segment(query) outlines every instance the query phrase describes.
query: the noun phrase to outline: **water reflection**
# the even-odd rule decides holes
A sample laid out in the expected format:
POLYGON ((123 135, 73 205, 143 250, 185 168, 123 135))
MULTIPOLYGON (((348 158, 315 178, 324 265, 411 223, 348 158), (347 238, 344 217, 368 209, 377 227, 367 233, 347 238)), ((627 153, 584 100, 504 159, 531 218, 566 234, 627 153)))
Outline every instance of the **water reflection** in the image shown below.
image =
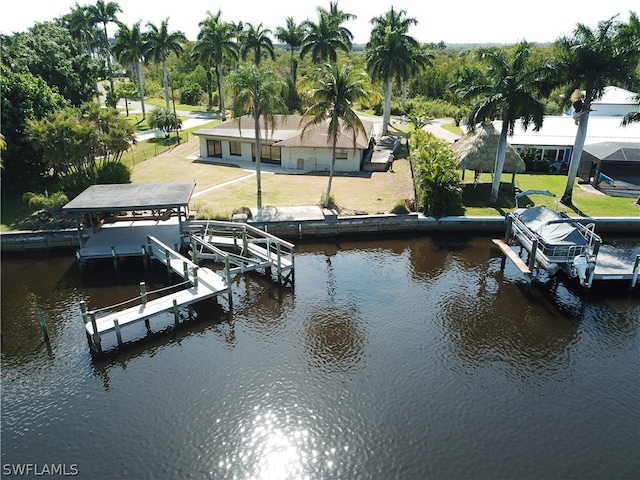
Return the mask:
POLYGON ((346 305, 335 305, 323 306, 319 305, 311 308, 304 325, 304 343, 309 356, 309 360, 312 365, 324 371, 346 371, 352 369, 363 360, 366 344, 366 336, 361 326, 362 321, 356 308, 346 305))
MULTIPOLYGON (((234 310, 229 311, 225 297, 181 311, 181 325, 175 329, 172 314, 156 319, 151 337, 142 325, 139 339, 110 358, 93 361, 89 354, 76 302, 84 298, 98 307, 136 296, 138 276, 128 283, 85 284, 73 269, 74 258, 66 258, 56 267, 39 265, 37 260, 3 264, 2 462, 79 462, 83 478, 333 479, 342 478, 632 478, 638 472, 638 432, 640 291, 608 296, 597 290, 583 296, 567 282, 540 277, 529 285, 513 267, 500 268, 500 256, 488 239, 466 239, 451 243, 430 237, 306 246, 296 253, 296 290, 278 288, 259 275, 237 276, 233 281, 234 310), (42 305, 49 306, 52 358, 46 355, 35 314, 42 305), (44 270, 53 281, 40 279, 44 270), (24 336, 20 325, 33 330, 24 336)), ((149 281, 166 282, 162 271, 149 281)))

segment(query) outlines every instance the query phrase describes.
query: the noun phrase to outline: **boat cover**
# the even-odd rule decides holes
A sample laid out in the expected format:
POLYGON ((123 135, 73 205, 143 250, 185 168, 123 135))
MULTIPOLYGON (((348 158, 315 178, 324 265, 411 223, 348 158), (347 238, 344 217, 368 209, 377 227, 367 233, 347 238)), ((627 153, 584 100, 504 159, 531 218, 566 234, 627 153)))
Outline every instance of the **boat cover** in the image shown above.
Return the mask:
POLYGON ((550 222, 566 218, 545 206, 542 205, 534 207, 520 210, 516 215, 525 225, 539 237, 542 242, 548 245, 584 245, 588 244, 588 240, 583 236, 576 226, 570 223, 557 223, 547 224, 550 222))

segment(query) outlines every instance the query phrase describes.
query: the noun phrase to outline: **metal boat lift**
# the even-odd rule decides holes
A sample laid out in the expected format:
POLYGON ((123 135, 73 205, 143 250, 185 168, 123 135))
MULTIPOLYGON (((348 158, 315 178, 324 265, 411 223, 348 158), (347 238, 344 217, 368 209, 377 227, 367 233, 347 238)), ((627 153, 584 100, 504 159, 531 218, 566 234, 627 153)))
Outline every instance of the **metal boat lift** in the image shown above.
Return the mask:
POLYGON ((535 268, 542 268, 553 275, 562 269, 569 277, 578 278, 583 287, 590 288, 594 281, 619 280, 629 280, 631 288, 637 286, 640 273, 640 250, 629 252, 615 246, 603 244, 601 239, 595 232, 595 222, 589 219, 585 225, 584 220, 572 218, 558 211, 558 200, 555 194, 548 191, 530 190, 517 194, 515 211, 506 215, 506 231, 504 240, 494 239, 493 241, 510 260, 525 274, 531 275, 535 268), (556 212, 544 206, 529 208, 519 208, 518 200, 533 193, 551 196, 556 199, 556 212), (518 245, 529 254, 528 264, 522 261, 519 254, 512 249, 511 245, 518 245))

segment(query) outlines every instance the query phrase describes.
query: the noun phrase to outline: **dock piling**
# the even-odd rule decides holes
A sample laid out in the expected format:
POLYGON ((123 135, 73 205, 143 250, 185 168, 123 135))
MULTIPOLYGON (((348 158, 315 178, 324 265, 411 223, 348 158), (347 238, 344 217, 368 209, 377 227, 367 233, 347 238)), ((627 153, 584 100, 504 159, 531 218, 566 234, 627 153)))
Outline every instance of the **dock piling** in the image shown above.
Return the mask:
POLYGON ((49 339, 48 330, 44 313, 40 312, 39 315, 39 322, 43 333, 44 339, 46 343, 49 343, 49 339))
POLYGON ((117 339, 118 345, 118 347, 122 347, 122 339, 120 327, 119 323, 117 319, 114 319, 114 327, 117 339))
POLYGON ((101 337, 97 327, 96 320, 94 312, 88 312, 88 316, 91 322, 93 330, 92 342, 95 349, 98 353, 102 353, 101 344, 101 337))
POLYGON ((111 248, 111 252, 114 269, 117 273, 118 269, 118 260, 117 255, 115 249, 116 248, 112 246, 111 248))
POLYGON ((537 239, 533 241, 531 249, 528 267, 533 272, 535 265, 536 256, 538 245, 538 241, 537 239))
POLYGON ((143 280, 141 283, 140 281, 140 290, 141 302, 143 306, 145 306, 147 302, 147 297, 146 284, 143 280))
POLYGON ((174 298, 172 303, 173 305, 174 322, 175 326, 178 326, 179 324, 179 311, 176 298, 175 300, 174 298))

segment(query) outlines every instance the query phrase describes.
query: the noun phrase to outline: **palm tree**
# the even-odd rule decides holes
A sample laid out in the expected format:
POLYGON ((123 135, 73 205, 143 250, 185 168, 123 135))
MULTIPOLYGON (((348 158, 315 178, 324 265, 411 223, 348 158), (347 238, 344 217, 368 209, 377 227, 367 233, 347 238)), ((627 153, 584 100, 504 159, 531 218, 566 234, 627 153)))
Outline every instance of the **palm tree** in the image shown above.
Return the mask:
MULTIPOLYGON (((199 23, 200 31, 194 49, 194 53, 206 66, 208 84, 210 84, 209 76, 210 72, 209 63, 215 64, 217 76, 217 81, 219 98, 220 111, 224 118, 225 109, 224 94, 223 71, 223 61, 227 58, 237 62, 238 56, 238 49, 235 41, 236 35, 235 27, 229 23, 221 21, 221 10, 215 16, 209 11, 207 18, 199 23)), ((209 104, 212 104, 212 95, 209 90, 209 104)))
POLYGON ((488 64, 485 82, 478 82, 459 92, 463 99, 478 99, 470 112, 467 123, 472 132, 478 124, 498 117, 503 121, 496 156, 492 186, 489 205, 497 205, 499 188, 507 150, 507 136, 513 134, 516 120, 521 120, 525 131, 532 122, 536 132, 542 125, 544 114, 544 106, 537 98, 537 94, 542 92, 545 86, 542 75, 548 67, 531 66, 530 60, 532 45, 526 42, 521 42, 515 46, 509 57, 499 50, 479 50, 479 57, 488 64))
POLYGON ((322 7, 317 7, 317 10, 320 16, 326 16, 334 27, 344 38, 346 43, 350 44, 353 39, 352 33, 346 28, 341 26, 343 23, 350 20, 354 20, 358 17, 353 14, 340 10, 337 0, 336 2, 330 2, 328 10, 322 7))
POLYGON ((362 122, 353 109, 354 105, 367 96, 366 79, 364 73, 360 75, 356 74, 349 65, 343 65, 341 69, 335 65, 325 65, 320 75, 318 86, 312 93, 312 105, 304 112, 303 119, 306 123, 302 131, 302 137, 311 128, 327 128, 327 137, 332 147, 332 159, 324 206, 325 208, 329 207, 332 182, 334 173, 337 143, 344 130, 352 135, 355 149, 358 133, 367 134, 362 122))
MULTIPOLYGON (((640 123, 640 110, 630 112, 626 114, 625 115, 622 122, 622 126, 626 126, 632 123, 640 123)), ((636 95, 634 99, 634 100, 640 108, 640 95, 636 95)))
POLYGON ((253 61, 255 65, 259 67, 263 55, 263 51, 267 53, 273 61, 275 59, 275 55, 273 43, 269 36, 272 32, 268 29, 262 29, 262 22, 256 27, 248 23, 244 27, 240 39, 241 46, 240 51, 242 59, 245 60, 249 52, 253 52, 253 61))
POLYGON ((119 23, 119 29, 116 35, 116 40, 114 46, 114 55, 117 60, 124 65, 130 65, 133 73, 135 76, 138 87, 141 104, 143 120, 146 116, 144 98, 145 90, 144 92, 143 63, 147 54, 147 46, 145 36, 141 29, 141 22, 139 20, 130 28, 123 23, 119 23))
MULTIPOLYGON (((614 21, 616 16, 606 21, 599 22, 595 31, 582 24, 577 24, 572 37, 563 37, 556 41, 556 46, 560 52, 560 71, 564 72, 567 88, 565 97, 568 101, 576 89, 584 91, 583 97, 576 100, 574 107, 576 111, 575 119, 578 127, 570 161, 565 191, 560 201, 566 205, 572 205, 572 193, 580 162, 587 133, 589 114, 592 102, 601 98, 605 88, 613 83, 626 83, 637 67, 640 54, 640 44, 637 36, 628 35, 629 30, 614 21)), ((634 22, 637 26, 637 16, 632 16, 628 28, 633 28, 634 22)))
POLYGON ((111 92, 114 92, 114 83, 111 62, 111 56, 110 47, 107 30, 107 25, 112 22, 117 22, 117 13, 123 13, 118 3, 114 2, 108 2, 106 3, 102 0, 97 0, 96 5, 87 7, 94 25, 100 24, 103 28, 102 35, 102 46, 104 55, 105 55, 107 67, 107 73, 110 83, 111 92))
POLYGON ((169 32, 168 27, 168 17, 161 22, 159 29, 155 24, 147 23, 149 30, 147 33, 147 46, 150 58, 155 62, 162 64, 164 93, 166 104, 166 110, 170 109, 169 99, 168 76, 166 65, 166 60, 172 52, 178 55, 183 51, 183 44, 187 41, 185 36, 181 31, 169 32))
POLYGON ((374 26, 370 40, 366 45, 367 69, 370 73, 373 80, 383 80, 385 84, 385 95, 383 111, 383 123, 382 134, 387 136, 390 119, 392 88, 394 78, 399 82, 408 78, 412 73, 426 64, 427 57, 415 54, 419 51, 419 44, 415 39, 407 34, 409 27, 417 24, 417 19, 406 17, 406 10, 397 11, 393 8, 382 16, 373 18, 371 22, 374 26))
POLYGON ((241 116, 248 114, 252 116, 254 121, 257 189, 257 207, 260 212, 262 208, 261 167, 261 132, 260 123, 262 118, 266 130, 275 128, 276 120, 276 113, 284 109, 280 94, 282 85, 273 71, 259 69, 254 63, 249 66, 242 66, 231 74, 231 83, 236 93, 234 99, 232 108, 234 117, 238 118, 239 125, 241 116))
POLYGON ((174 130, 177 132, 182 126, 182 121, 174 112, 168 109, 160 108, 154 108, 149 115, 148 123, 151 129, 161 129, 164 133, 166 138, 169 138, 170 132, 174 130))
POLYGON ((309 52, 312 58, 312 62, 316 64, 323 64, 326 62, 336 63, 337 59, 337 54, 338 50, 348 53, 352 47, 352 35, 350 31, 336 23, 335 19, 331 18, 327 12, 320 11, 318 23, 316 24, 310 21, 303 22, 306 33, 302 43, 300 55, 303 59, 309 52))
POLYGON ((290 69, 290 76, 292 84, 295 85, 296 81, 297 63, 294 57, 295 50, 301 47, 306 31, 304 24, 297 25, 292 17, 286 17, 286 27, 278 27, 276 30, 276 37, 281 41, 285 43, 289 46, 291 54, 290 69))
POLYGON ((77 2, 71 12, 64 16, 64 20, 71 35, 72 39, 78 43, 80 50, 88 55, 93 56, 93 51, 94 43, 97 37, 94 21, 89 9, 87 6, 80 6, 77 2))

